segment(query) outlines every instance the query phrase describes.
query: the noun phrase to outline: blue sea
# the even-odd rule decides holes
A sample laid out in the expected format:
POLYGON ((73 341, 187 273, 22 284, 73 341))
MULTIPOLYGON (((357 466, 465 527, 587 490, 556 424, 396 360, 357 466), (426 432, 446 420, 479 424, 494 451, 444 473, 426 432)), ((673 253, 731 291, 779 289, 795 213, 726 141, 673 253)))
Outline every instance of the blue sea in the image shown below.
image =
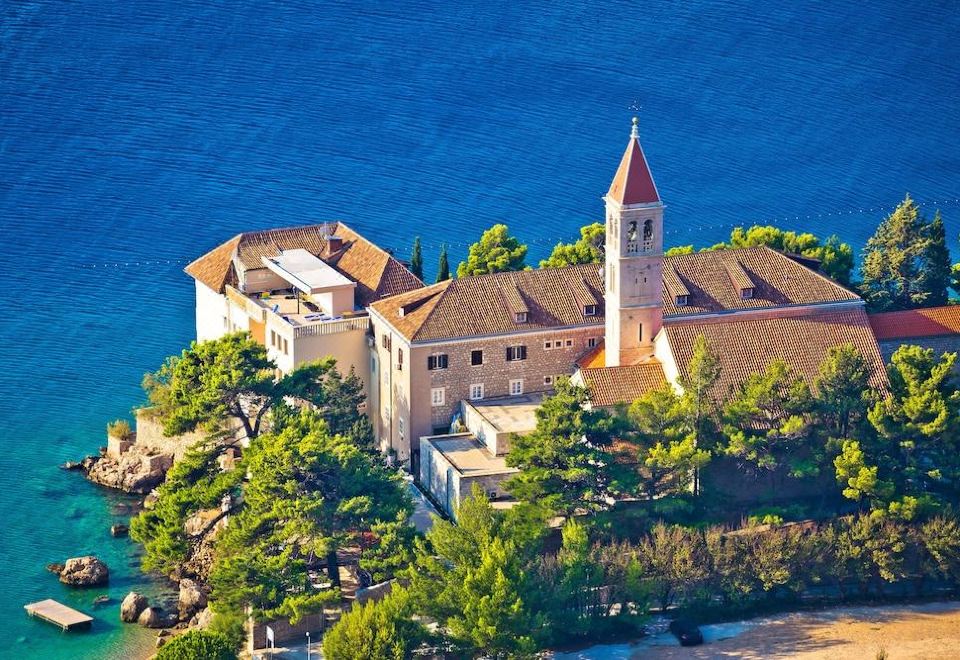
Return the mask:
POLYGON ((0 656, 26 658, 136 658, 153 640, 135 627, 118 624, 118 602, 129 589, 161 589, 138 573, 134 545, 108 535, 109 524, 124 519, 126 501, 56 467, 102 446, 105 424, 142 402, 140 377, 191 340, 194 300, 184 263, 239 231, 340 219, 405 258, 415 234, 423 237, 428 273, 432 277, 440 242, 450 243, 454 264, 484 227, 504 221, 531 246, 531 262, 603 215, 602 199, 628 138, 631 114, 639 114, 642 142, 664 201, 669 244, 713 244, 737 224, 762 222, 839 236, 860 247, 881 217, 907 193, 944 214, 955 256, 960 260, 960 12, 955 2, 836 1, 804 4, 706 0, 686 2, 485 2, 255 3, 247 0, 158 2, 6 0, 0 6, 0 277, 7 298, 0 331, 0 580, 0 656), (95 552, 114 570, 109 588, 77 593, 60 587, 44 564, 95 552), (22 605, 50 596, 96 615, 93 633, 67 635, 26 617, 22 605), (91 604, 102 593, 114 600, 100 609, 91 604))

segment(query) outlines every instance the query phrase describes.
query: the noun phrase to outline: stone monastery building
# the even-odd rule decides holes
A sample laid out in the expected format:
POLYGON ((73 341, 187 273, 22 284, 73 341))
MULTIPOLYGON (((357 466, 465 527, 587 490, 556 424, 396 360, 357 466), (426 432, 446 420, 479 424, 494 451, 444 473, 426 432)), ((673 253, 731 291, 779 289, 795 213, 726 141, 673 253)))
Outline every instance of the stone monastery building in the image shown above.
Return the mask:
POLYGON ((504 495, 499 483, 513 471, 504 463, 511 433, 533 430, 536 405, 560 375, 590 387, 592 406, 605 407, 630 401, 665 382, 677 385, 691 357, 695 339, 703 334, 720 360, 724 389, 735 386, 780 357, 811 382, 831 347, 853 343, 872 367, 877 384, 884 378, 883 361, 904 341, 939 347, 960 333, 960 306, 867 316, 862 298, 818 272, 816 262, 763 247, 663 256, 664 207, 642 149, 635 119, 631 136, 606 196, 605 263, 474 276, 426 286, 399 261, 340 222, 240 234, 188 265, 185 271, 196 280, 197 338, 204 341, 238 329, 251 332, 285 373, 299 363, 333 355, 343 371, 353 367, 367 385, 368 409, 382 448, 408 467, 450 512, 476 481, 496 500, 504 495))

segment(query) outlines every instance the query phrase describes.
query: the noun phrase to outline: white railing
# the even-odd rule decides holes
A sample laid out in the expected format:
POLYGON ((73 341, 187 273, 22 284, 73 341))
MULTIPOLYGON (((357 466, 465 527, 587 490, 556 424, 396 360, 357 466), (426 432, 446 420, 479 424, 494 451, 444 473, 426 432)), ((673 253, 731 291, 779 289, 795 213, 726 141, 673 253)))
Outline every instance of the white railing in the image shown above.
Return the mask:
POLYGON ((249 317, 261 323, 265 322, 267 309, 251 299, 230 285, 225 286, 227 298, 232 302, 240 306, 249 317))
POLYGON ((293 326, 294 338, 332 334, 356 330, 366 330, 369 326, 369 317, 365 316, 318 322, 310 325, 298 326, 293 326))

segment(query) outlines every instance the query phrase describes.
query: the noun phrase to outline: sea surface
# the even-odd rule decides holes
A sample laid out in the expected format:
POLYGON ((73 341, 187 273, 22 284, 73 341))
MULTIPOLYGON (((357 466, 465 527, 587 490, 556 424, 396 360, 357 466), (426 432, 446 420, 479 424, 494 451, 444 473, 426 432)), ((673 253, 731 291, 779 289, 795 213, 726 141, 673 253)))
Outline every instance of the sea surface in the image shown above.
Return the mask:
POLYGON ((0 341, 0 658, 135 658, 152 640, 135 627, 118 624, 118 602, 129 589, 161 589, 139 574, 133 543, 108 536, 108 525, 125 517, 124 500, 56 467, 104 445, 104 425, 143 401, 139 379, 193 337, 193 287, 182 268, 187 261, 240 231, 340 219, 406 258, 414 235, 422 235, 429 277, 433 275, 440 242, 450 243, 454 265, 483 228, 501 220, 529 244, 532 263, 584 224, 603 217, 602 197, 628 139, 630 115, 638 113, 645 152, 665 203, 668 244, 716 243, 736 224, 762 222, 839 236, 860 247, 879 219, 908 192, 932 210, 942 208, 955 256, 960 260, 960 11, 956 2, 840 1, 797 4, 710 0, 683 2, 428 2, 72 1, 8 0, 0 4, 0 281, 5 299, 0 341), (43 565, 87 552, 100 554, 113 570, 110 587, 81 592, 62 589, 43 565), (48 596, 63 600, 98 617, 93 633, 67 635, 26 617, 22 605, 48 596), (91 604, 102 593, 114 600, 100 609, 91 604))

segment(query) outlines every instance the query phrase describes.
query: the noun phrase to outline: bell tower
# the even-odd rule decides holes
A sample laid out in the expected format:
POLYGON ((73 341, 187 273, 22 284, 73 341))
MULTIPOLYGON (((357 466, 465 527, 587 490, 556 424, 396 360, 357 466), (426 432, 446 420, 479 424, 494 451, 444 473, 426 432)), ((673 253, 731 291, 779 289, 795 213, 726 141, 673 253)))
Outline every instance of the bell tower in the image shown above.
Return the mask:
POLYGON ((663 214, 664 209, 639 142, 638 119, 634 117, 629 143, 606 196, 605 291, 605 366, 617 366, 639 363, 653 356, 653 341, 662 324, 663 214))

